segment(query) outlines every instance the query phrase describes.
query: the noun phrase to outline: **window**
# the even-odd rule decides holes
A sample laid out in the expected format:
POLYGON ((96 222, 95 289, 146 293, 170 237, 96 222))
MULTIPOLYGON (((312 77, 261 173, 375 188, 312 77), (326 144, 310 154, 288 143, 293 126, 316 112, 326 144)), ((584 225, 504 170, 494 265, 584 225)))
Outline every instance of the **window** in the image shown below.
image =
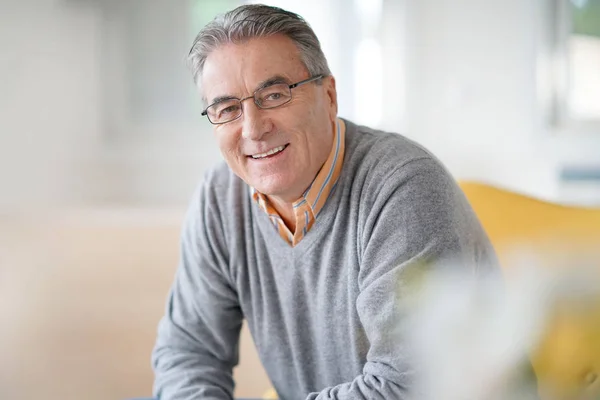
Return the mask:
POLYGON ((600 0, 572 0, 569 6, 571 27, 567 46, 569 90, 567 100, 569 114, 576 120, 595 120, 600 122, 600 0))
POLYGON ((547 113, 547 119, 554 130, 570 134, 577 133, 600 134, 600 0, 547 0, 543 3, 548 6, 544 15, 543 34, 540 69, 540 98, 547 113))

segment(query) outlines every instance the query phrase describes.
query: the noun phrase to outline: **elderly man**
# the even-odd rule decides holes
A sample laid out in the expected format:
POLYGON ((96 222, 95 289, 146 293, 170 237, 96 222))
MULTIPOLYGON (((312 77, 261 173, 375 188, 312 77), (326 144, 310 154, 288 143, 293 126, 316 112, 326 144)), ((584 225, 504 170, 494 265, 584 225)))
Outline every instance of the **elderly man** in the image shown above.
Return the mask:
POLYGON ((247 4, 216 18, 198 33, 189 55, 194 78, 207 108, 202 112, 214 126, 214 133, 225 161, 210 170, 194 195, 182 234, 181 259, 158 333, 152 360, 156 375, 155 395, 162 400, 231 399, 234 385, 231 371, 238 361, 238 338, 245 317, 264 367, 281 399, 408 399, 414 366, 396 331, 402 323, 397 302, 403 293, 404 273, 409 267, 458 259, 466 265, 494 265, 494 252, 462 193, 444 167, 427 151, 400 135, 358 126, 337 116, 337 88, 315 33, 300 16, 277 8, 247 4))

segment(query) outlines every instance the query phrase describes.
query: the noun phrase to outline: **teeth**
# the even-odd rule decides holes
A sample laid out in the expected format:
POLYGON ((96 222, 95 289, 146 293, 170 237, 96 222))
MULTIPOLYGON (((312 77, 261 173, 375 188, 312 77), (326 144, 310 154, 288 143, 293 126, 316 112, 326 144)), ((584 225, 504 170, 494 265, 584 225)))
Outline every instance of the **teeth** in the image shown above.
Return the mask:
POLYGON ((277 153, 281 151, 285 148, 285 146, 281 146, 270 150, 267 152, 255 155, 252 155, 253 158, 256 159, 264 158, 270 155, 277 153))

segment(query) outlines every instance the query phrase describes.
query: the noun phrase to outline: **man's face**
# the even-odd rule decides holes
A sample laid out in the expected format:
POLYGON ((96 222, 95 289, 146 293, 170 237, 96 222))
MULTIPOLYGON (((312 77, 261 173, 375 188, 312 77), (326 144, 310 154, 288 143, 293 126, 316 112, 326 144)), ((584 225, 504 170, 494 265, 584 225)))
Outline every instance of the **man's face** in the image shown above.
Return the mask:
MULTIPOLYGON (((251 98, 243 102, 243 114, 239 119, 220 125, 214 125, 214 131, 221 151, 231 170, 248 184, 264 194, 289 202, 297 200, 311 183, 328 156, 332 146, 337 106, 335 83, 333 77, 325 77, 321 85, 311 82, 292 89, 292 101, 275 109, 259 109, 251 98), (264 158, 255 157, 284 146, 282 151, 264 158)), ((227 44, 212 52, 206 60, 200 82, 206 102, 211 105, 217 97, 230 96, 242 99, 249 96, 264 82, 280 76, 288 85, 310 77, 300 58, 299 51, 290 39, 281 34, 268 37, 256 38, 242 44, 227 44)))

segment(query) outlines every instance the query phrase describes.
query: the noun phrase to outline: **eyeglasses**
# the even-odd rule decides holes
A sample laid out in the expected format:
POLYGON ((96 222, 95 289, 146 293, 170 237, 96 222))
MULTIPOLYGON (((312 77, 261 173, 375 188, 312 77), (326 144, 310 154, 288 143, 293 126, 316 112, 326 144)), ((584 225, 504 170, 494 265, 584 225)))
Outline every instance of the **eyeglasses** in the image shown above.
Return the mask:
POLYGON ((273 84, 257 90, 250 96, 242 99, 232 98, 218 101, 208 106, 200 115, 207 116, 210 122, 215 125, 227 123, 235 120, 241 117, 243 113, 242 102, 248 99, 253 98, 257 107, 261 109, 270 109, 282 106, 292 100, 292 94, 291 90, 304 84, 324 78, 326 76, 321 74, 293 84, 279 83, 273 84))

